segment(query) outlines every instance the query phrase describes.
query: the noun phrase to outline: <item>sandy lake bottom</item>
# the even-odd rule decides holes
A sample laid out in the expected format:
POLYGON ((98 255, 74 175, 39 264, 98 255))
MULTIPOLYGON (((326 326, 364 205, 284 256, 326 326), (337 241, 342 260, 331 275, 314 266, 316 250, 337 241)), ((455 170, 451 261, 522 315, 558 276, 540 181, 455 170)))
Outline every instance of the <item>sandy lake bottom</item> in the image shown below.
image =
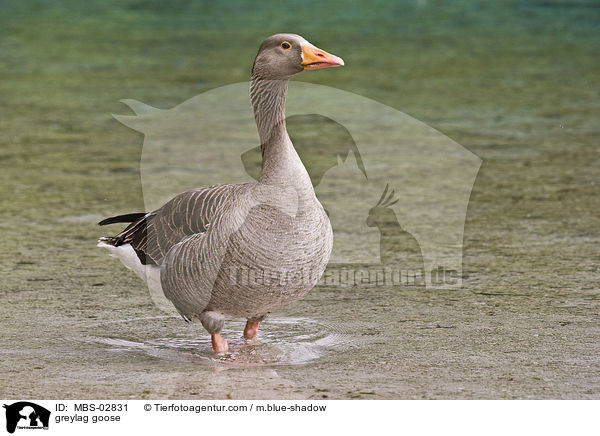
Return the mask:
POLYGON ((269 11, 248 1, 225 7, 178 1, 168 10, 156 2, 105 2, 97 6, 56 2, 35 12, 20 2, 7 2, 10 14, 0 14, 0 55, 2 110, 0 121, 0 330, 0 397, 7 398, 360 399, 581 399, 600 398, 600 168, 598 110, 598 7, 593 1, 505 2, 407 2, 401 9, 393 1, 350 8, 343 14, 323 14, 317 23, 293 24, 316 14, 302 7, 292 24, 281 5, 269 11), (199 93, 226 84, 245 81, 258 44, 265 35, 289 28, 346 60, 345 68, 302 75, 301 80, 336 87, 380 101, 428 124, 483 159, 468 207, 463 244, 463 287, 447 291, 414 286, 317 287, 297 304, 265 321, 258 339, 248 344, 241 339, 243 320, 228 320, 224 334, 232 346, 229 356, 213 356, 205 330, 159 311, 138 278, 95 246, 97 237, 116 231, 95 226, 105 216, 144 210, 139 168, 143 137, 112 119, 110 113, 129 114, 119 100, 132 97, 157 107, 170 108, 199 93))

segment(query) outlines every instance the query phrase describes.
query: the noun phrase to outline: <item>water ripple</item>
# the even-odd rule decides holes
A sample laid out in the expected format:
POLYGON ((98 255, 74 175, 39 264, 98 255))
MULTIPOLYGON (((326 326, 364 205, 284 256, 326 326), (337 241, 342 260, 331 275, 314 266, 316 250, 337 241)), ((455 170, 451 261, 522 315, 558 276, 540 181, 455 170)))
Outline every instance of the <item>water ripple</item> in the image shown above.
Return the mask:
POLYGON ((199 336, 184 336, 152 339, 142 342, 114 338, 91 336, 84 338, 85 342, 107 345, 115 352, 142 352, 153 357, 169 360, 202 363, 208 365, 253 366, 301 365, 321 360, 372 341, 382 334, 374 328, 369 329, 362 325, 360 329, 346 324, 328 324, 306 318, 270 318, 267 322, 263 323, 258 338, 247 340, 237 336, 239 331, 225 328, 222 333, 229 343, 229 352, 219 355, 212 352, 209 335, 205 334, 199 336))

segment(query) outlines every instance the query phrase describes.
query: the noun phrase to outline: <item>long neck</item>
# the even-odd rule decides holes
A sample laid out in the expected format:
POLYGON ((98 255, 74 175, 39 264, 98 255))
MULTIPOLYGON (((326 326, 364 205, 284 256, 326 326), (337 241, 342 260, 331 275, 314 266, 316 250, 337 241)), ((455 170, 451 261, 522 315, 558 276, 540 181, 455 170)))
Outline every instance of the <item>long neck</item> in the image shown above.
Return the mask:
POLYGON ((287 135, 285 123, 285 104, 288 87, 288 80, 266 80, 253 76, 250 85, 250 95, 256 121, 263 151, 266 144, 276 137, 281 138, 287 135))
POLYGON ((291 142, 286 129, 285 118, 285 103, 288 86, 288 80, 266 80, 253 76, 250 85, 250 95, 261 143, 262 159, 262 170, 260 179, 261 183, 282 184, 289 186, 293 185, 305 192, 314 194, 308 174, 291 142))

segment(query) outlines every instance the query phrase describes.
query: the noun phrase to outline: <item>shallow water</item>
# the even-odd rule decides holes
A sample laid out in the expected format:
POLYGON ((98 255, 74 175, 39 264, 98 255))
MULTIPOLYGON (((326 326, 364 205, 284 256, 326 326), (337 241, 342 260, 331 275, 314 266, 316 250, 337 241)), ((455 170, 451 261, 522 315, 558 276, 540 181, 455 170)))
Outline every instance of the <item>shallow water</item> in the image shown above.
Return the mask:
POLYGON ((352 8, 340 4, 297 6, 291 22, 288 5, 236 2, 229 6, 180 1, 164 7, 158 2, 107 2, 83 5, 67 1, 31 8, 23 2, 4 1, 0 21, 0 57, 2 107, 0 119, 0 233, 0 398, 600 398, 599 242, 600 216, 597 46, 599 9, 593 1, 419 2, 367 2, 352 8), (242 340, 243 321, 227 319, 225 334, 232 352, 215 357, 204 329, 160 312, 137 277, 94 246, 96 238, 107 233, 94 224, 102 217, 144 209, 140 178, 141 136, 112 119, 110 113, 129 113, 119 100, 132 97, 157 107, 170 108, 208 89, 247 80, 250 63, 263 36, 286 28, 298 32, 316 44, 346 59, 346 68, 304 75, 299 80, 333 86, 378 100, 427 123, 484 159, 470 199, 464 238, 463 288, 450 291, 412 286, 318 287, 290 308, 264 321, 257 341, 242 340))
MULTIPOLYGON (((330 354, 342 352, 367 341, 373 333, 366 333, 362 330, 344 331, 343 327, 327 325, 306 318, 271 318, 268 323, 263 324, 259 338, 248 340, 238 337, 240 333, 225 327, 221 334, 230 338, 228 352, 219 354, 212 353, 210 339, 207 335, 199 339, 196 331, 190 331, 186 336, 155 338, 143 343, 108 337, 84 337, 84 342, 91 344, 103 344, 109 346, 111 351, 127 353, 143 352, 149 356, 181 362, 192 362, 202 366, 228 368, 233 367, 299 365, 307 364, 320 359, 328 359, 330 354)), ((111 323, 140 323, 147 322, 148 318, 117 321, 111 323)), ((101 326, 106 324, 101 323, 93 326, 101 326)))

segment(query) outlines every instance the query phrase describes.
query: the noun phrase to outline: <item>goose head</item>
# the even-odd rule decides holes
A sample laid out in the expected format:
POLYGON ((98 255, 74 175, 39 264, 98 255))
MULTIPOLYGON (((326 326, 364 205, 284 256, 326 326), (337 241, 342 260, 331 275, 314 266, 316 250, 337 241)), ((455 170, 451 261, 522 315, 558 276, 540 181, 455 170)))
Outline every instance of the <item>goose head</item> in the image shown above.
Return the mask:
POLYGON ((286 80, 297 73, 307 70, 335 67, 344 65, 344 61, 340 58, 316 47, 297 34, 275 34, 264 40, 260 47, 254 63, 252 72, 254 77, 267 80, 286 80))

